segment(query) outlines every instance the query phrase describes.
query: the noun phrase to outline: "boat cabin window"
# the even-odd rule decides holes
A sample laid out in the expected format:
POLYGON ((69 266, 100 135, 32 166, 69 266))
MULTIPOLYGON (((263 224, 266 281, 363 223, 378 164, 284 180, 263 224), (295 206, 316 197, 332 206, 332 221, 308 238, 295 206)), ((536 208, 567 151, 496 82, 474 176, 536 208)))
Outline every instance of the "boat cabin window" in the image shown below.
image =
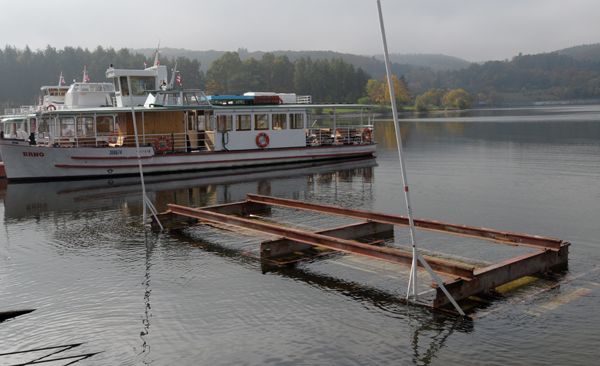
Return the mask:
POLYGON ((214 131, 215 129, 215 122, 216 116, 207 116, 206 123, 207 121, 206 130, 207 131, 214 131))
POLYGON ((191 112, 188 112, 187 122, 188 120, 187 126, 187 130, 192 131, 196 130, 196 118, 194 114, 194 112, 190 111, 191 112))
POLYGON ((206 120, 204 115, 198 115, 197 118, 197 129, 200 131, 202 131, 206 129, 206 120))
POLYGON ((255 126, 255 130, 268 130, 269 128, 268 114, 255 114, 254 116, 255 126))
POLYGON ((89 116, 78 116, 76 119, 76 126, 77 136, 82 137, 93 137, 94 135, 93 117, 89 116))
POLYGON ((51 96, 65 96, 67 89, 66 89, 51 88, 47 89, 45 94, 51 96))
POLYGON ((131 91, 132 95, 137 96, 141 96, 145 95, 147 91, 156 89, 155 80, 154 76, 130 76, 131 84, 131 91))
POLYGON ((6 130, 12 137, 16 137, 17 128, 17 124, 15 123, 7 123, 6 126, 6 130))
POLYGON ((37 130, 37 122, 36 118, 31 118, 29 124, 31 129, 30 133, 31 132, 35 133, 37 130))
POLYGON ((300 113, 301 114, 295 113, 297 114, 290 114, 290 128, 293 129, 303 129, 304 127, 304 115, 300 113))
POLYGON ((37 133, 38 133, 38 136, 43 137, 47 137, 49 132, 49 130, 50 120, 47 118, 43 118, 40 122, 37 133))
POLYGON ((272 117, 272 129, 275 130, 280 130, 287 129, 287 115, 285 114, 273 114, 272 117))
POLYGON ((75 135, 75 119, 72 117, 61 117, 60 120, 60 130, 61 136, 67 137, 71 137, 75 135))
POLYGON ((129 94, 129 90, 127 82, 127 77, 123 76, 122 75, 119 79, 120 81, 120 85, 121 95, 124 96, 128 96, 129 94))
POLYGON ((103 135, 108 134, 114 131, 114 120, 113 116, 96 116, 96 128, 99 135, 103 135))
POLYGON ((233 127, 233 120, 232 115, 220 115, 218 116, 217 117, 217 128, 219 132, 227 131, 231 131, 233 127))
POLYGON ((247 131, 251 130, 251 115, 237 115, 236 118, 236 130, 239 131, 247 131))

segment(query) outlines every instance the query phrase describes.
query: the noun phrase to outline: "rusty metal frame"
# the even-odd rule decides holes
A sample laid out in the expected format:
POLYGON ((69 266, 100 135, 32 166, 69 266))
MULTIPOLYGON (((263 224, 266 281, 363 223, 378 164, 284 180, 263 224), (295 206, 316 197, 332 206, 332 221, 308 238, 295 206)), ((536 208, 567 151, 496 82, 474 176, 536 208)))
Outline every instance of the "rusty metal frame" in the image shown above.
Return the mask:
MULTIPOLYGON (((167 212, 159 215, 167 226, 175 229, 184 227, 197 220, 220 224, 227 224, 277 236, 281 239, 265 241, 261 244, 261 258, 269 259, 297 252, 301 253, 309 248, 316 247, 378 259, 411 266, 413 254, 407 249, 385 247, 357 241, 361 237, 377 234, 383 234, 388 237, 393 236, 393 225, 408 225, 407 217, 305 202, 295 200, 248 194, 246 201, 200 208, 193 208, 169 203, 167 212), (269 212, 272 205, 360 219, 365 221, 336 228, 313 232, 247 218, 245 217, 253 214, 269 212)), ((554 238, 502 231, 485 228, 453 224, 416 218, 415 225, 425 230, 442 232, 452 235, 474 237, 497 243, 511 245, 521 245, 536 248, 535 252, 519 256, 481 268, 432 256, 423 256, 434 271, 451 278, 443 283, 454 299, 461 300, 473 295, 490 291, 496 287, 524 276, 566 268, 568 261, 568 249, 570 243, 554 238)), ((433 284, 436 294, 430 305, 436 309, 448 305, 448 299, 439 287, 433 284)))
MULTIPOLYGON (((563 241, 559 239, 534 235, 501 231, 485 228, 447 223, 433 220, 419 219, 415 219, 415 226, 427 230, 436 231, 488 240, 496 242, 527 246, 539 248, 551 248, 556 250, 560 249, 563 241)), ((406 216, 394 215, 361 210, 349 209, 335 206, 311 203, 300 201, 253 194, 247 194, 247 202, 252 202, 304 210, 308 210, 348 217, 373 221, 395 225, 408 226, 408 219, 406 216)))
MULTIPOLYGON (((412 255, 409 251, 393 248, 376 246, 352 240, 338 238, 316 233, 262 222, 231 215, 219 213, 204 209, 199 209, 173 204, 167 204, 170 212, 177 215, 193 218, 215 223, 224 223, 255 230, 261 232, 281 236, 294 241, 311 245, 323 247, 328 249, 380 259, 395 263, 408 264, 412 263, 412 255)), ((433 270, 451 276, 465 278, 473 278, 474 267, 437 258, 425 256, 433 270)))

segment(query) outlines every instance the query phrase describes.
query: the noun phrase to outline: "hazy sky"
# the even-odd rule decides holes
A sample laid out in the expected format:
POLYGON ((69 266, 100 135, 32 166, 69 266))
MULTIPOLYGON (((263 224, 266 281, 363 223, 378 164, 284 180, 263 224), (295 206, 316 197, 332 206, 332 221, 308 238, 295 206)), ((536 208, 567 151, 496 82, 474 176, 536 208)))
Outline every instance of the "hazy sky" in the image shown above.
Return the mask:
MULTIPOLYGON (((290 50, 329 50, 359 54, 381 54, 381 49, 376 0, 160 0, 135 1, 131 0, 0 0, 0 46, 10 45, 22 48, 28 45, 33 49, 44 48, 49 45, 59 48, 66 46, 129 48, 154 48, 160 39, 161 46, 201 50, 236 50, 241 46, 251 51, 290 50)), ((476 61, 510 58, 520 52, 527 54, 551 51, 575 45, 600 42, 600 0, 382 0, 390 51, 397 53, 442 53, 476 61)))

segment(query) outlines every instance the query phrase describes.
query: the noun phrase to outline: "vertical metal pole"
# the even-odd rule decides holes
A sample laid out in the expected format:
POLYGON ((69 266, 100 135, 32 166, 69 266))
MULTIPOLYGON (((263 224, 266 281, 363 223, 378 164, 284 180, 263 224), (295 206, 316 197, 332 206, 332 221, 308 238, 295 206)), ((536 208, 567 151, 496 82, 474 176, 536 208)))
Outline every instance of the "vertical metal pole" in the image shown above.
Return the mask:
POLYGON ((441 288, 460 315, 465 315, 463 311, 445 288, 442 281, 432 270, 422 257, 418 254, 415 237, 415 230, 408 185, 405 167, 405 161, 402 153, 403 149, 395 96, 391 72, 391 65, 389 56, 380 0, 377 0, 377 3, 383 47, 386 72, 390 96, 399 160, 404 194, 406 205, 413 256, 407 292, 407 299, 412 295, 416 301, 418 295, 417 288, 417 260, 421 261, 425 268, 441 288))
POLYGON ((333 143, 335 144, 337 136, 337 128, 336 109, 334 106, 333 111, 333 126, 332 130, 333 134, 333 143))
POLYGON ((404 195, 409 223, 410 236, 413 256, 408 288, 407 293, 407 298, 412 294, 416 299, 417 295, 416 285, 417 287, 417 262, 415 232, 409 193, 407 178, 405 170, 405 161, 402 153, 403 149, 397 110, 395 94, 391 73, 391 68, 384 25, 380 0, 377 0, 381 32, 382 37, 386 72, 390 96, 398 152, 401 172, 404 195))
POLYGON ((137 124, 133 102, 132 91, 130 78, 131 77, 127 76, 128 90, 129 94, 129 98, 131 109, 132 118, 134 131, 136 147, 136 152, 139 171, 142 189, 143 215, 143 222, 145 225, 147 219, 146 206, 146 193, 145 184, 142 166, 141 155, 139 149, 139 140, 138 135, 137 124))
POLYGON ((162 230, 163 228, 157 216, 157 213, 155 208, 151 201, 147 198, 141 158, 139 147, 139 141, 135 111, 133 104, 132 92, 130 78, 127 76, 127 80, 129 92, 129 97, 131 108, 132 118, 135 138, 137 159, 141 182, 142 190, 143 214, 143 224, 145 225, 147 217, 147 205, 150 210, 156 221, 161 229, 162 230))

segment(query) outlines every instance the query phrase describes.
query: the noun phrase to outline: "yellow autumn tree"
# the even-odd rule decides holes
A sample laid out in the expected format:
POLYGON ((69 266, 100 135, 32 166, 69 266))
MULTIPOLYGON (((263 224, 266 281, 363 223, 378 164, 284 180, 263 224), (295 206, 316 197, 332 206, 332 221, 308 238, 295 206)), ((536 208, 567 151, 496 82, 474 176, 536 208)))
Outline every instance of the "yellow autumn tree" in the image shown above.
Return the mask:
MULTIPOLYGON (((383 105, 390 104, 390 99, 389 90, 386 78, 378 80, 372 79, 368 80, 366 88, 367 94, 372 103, 383 105)), ((411 96, 405 81, 403 77, 399 78, 393 74, 392 79, 397 105, 405 105, 411 102, 411 96)))

